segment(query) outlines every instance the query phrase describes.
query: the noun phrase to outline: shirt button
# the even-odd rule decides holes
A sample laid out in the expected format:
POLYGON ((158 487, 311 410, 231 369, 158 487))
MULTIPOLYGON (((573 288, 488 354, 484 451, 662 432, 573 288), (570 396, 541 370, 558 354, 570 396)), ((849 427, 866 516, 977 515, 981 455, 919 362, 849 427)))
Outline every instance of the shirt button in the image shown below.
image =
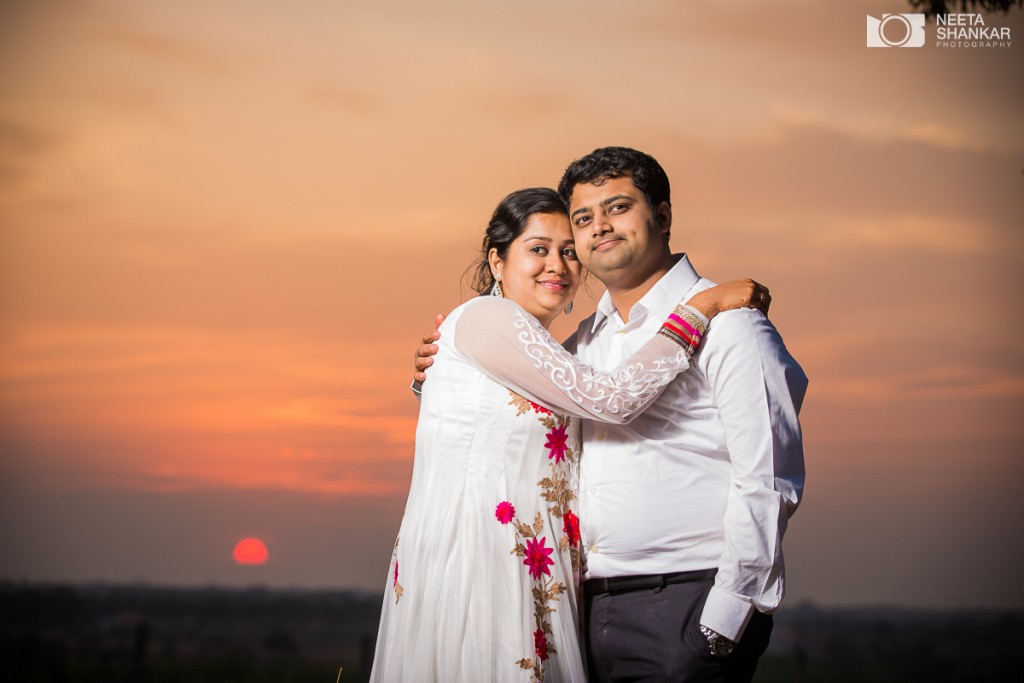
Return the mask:
POLYGON ((600 433, 596 435, 596 440, 601 441, 603 441, 605 437, 606 436, 602 433, 600 433))
POLYGON ((588 489, 588 494, 592 496, 596 495, 596 488, 594 487, 592 487, 588 489))
POLYGON ((596 553, 600 552, 597 546, 593 544, 592 544, 587 547, 590 552, 596 553))

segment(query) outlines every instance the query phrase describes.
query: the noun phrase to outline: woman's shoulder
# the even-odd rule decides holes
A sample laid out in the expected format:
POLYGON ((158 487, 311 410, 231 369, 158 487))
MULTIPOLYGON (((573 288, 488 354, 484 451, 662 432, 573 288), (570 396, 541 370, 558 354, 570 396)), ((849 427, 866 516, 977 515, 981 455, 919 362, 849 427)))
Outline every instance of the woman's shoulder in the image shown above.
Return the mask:
POLYGON ((506 298, 485 295, 473 298, 461 304, 450 313, 444 323, 454 328, 459 320, 465 317, 471 320, 488 320, 496 318, 506 318, 514 316, 518 313, 525 314, 525 311, 516 303, 506 298))

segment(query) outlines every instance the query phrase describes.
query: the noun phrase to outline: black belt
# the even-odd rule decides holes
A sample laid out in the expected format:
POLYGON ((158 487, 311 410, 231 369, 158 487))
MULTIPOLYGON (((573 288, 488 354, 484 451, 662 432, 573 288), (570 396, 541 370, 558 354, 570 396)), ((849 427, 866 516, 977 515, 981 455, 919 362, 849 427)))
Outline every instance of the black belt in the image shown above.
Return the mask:
POLYGON ((639 575, 587 580, 584 585, 586 593, 591 594, 615 593, 662 588, 671 585, 697 581, 709 581, 714 579, 717 573, 717 569, 711 569, 655 575, 639 575))

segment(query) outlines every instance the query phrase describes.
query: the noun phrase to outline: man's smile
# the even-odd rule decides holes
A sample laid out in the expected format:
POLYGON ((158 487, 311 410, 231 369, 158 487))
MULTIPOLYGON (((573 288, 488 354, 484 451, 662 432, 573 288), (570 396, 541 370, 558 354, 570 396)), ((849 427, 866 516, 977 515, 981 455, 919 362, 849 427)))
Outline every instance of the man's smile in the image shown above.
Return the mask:
POLYGON ((622 241, 622 238, 617 237, 613 237, 604 240, 600 242, 593 247, 592 251, 604 251, 614 247, 617 243, 622 241))

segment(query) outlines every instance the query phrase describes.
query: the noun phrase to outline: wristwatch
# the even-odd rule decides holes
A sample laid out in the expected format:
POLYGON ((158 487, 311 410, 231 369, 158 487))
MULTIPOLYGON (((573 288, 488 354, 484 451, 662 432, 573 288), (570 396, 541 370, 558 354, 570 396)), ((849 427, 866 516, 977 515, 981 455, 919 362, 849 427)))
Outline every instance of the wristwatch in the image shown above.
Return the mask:
POLYGON ((714 656, 719 657, 725 657, 732 653, 736 645, 736 643, 711 629, 701 624, 700 631, 708 639, 710 653, 714 656))

